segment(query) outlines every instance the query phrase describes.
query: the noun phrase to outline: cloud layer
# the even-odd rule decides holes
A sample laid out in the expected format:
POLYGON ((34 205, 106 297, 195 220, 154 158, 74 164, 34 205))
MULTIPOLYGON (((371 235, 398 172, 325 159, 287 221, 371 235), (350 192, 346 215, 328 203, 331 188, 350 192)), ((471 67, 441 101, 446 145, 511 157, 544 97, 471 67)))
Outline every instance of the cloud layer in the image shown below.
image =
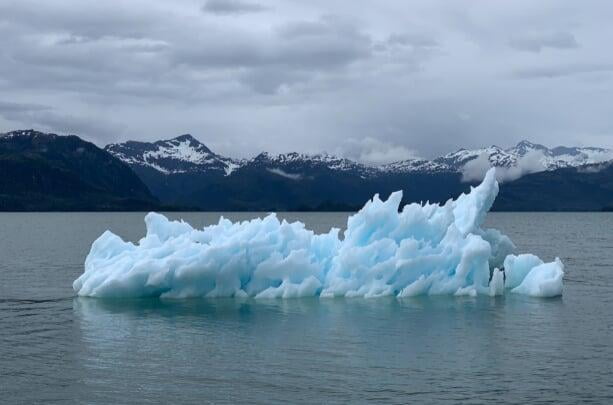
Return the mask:
POLYGON ((7 0, 0 3, 0 130, 28 127, 79 134, 99 144, 128 139, 153 140, 190 132, 219 152, 237 156, 249 156, 261 151, 338 151, 372 164, 415 155, 429 157, 458 148, 497 144, 505 146, 526 138, 549 145, 565 144, 613 146, 613 123, 609 113, 613 90, 613 54, 608 51, 613 29, 609 21, 613 6, 609 1, 562 2, 554 1, 474 2, 470 0, 451 2, 440 0, 388 1, 356 7, 354 1, 316 0, 307 3, 252 0, 109 1, 77 0, 38 1, 32 0, 7 0))
MULTIPOLYGON (((545 157, 541 151, 534 150, 519 158, 514 166, 506 167, 496 167, 495 171, 497 180, 502 183, 515 180, 527 174, 540 172, 547 170, 543 162, 545 157)), ((486 173, 492 167, 487 153, 484 153, 465 164, 462 170, 462 181, 467 182, 478 182, 482 181, 486 173)))

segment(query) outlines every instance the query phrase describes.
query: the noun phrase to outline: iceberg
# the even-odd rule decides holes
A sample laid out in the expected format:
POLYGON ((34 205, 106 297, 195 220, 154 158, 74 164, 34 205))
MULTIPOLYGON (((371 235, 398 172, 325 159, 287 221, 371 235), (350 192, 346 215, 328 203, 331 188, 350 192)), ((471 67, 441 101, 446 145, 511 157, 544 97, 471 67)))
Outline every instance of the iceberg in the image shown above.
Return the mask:
POLYGON ((333 227, 328 233, 316 234, 300 222, 289 223, 273 215, 235 223, 222 217, 217 224, 197 229, 182 221, 171 221, 156 212, 145 216, 146 234, 137 244, 125 241, 109 231, 104 232, 92 245, 85 262, 84 273, 74 281, 73 288, 79 296, 127 298, 132 297, 154 297, 179 299, 193 297, 227 297, 288 298, 311 296, 328 297, 366 297, 395 296, 399 298, 420 295, 501 295, 508 292, 541 297, 561 296, 563 284, 563 264, 559 259, 547 264, 532 254, 514 255, 515 247, 510 239, 497 230, 480 228, 499 191, 494 172, 491 168, 480 185, 444 204, 407 204, 399 211, 402 192, 393 192, 385 202, 375 195, 360 211, 349 217, 345 232, 333 227))

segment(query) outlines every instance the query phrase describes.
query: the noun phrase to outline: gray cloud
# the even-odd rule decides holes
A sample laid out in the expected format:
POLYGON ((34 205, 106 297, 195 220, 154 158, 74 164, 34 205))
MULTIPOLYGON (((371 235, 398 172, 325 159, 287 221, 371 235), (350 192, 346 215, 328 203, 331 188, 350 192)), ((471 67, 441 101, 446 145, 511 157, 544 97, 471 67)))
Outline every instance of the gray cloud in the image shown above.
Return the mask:
POLYGON ((613 64, 597 64, 593 65, 587 64, 575 64, 577 65, 557 66, 549 66, 526 68, 518 69, 513 72, 513 77, 523 79, 530 79, 553 78, 576 75, 583 74, 607 72, 613 71, 613 64))
POLYGON ((153 140, 189 131, 218 152, 245 157, 266 150, 273 152, 302 151, 306 152, 335 151, 366 161, 387 160, 417 154, 427 158, 459 148, 496 144, 505 146, 525 138, 548 145, 561 143, 613 146, 613 125, 609 111, 613 94, 612 61, 607 40, 613 33, 607 17, 613 10, 613 4, 603 0, 553 3, 524 0, 478 4, 465 0, 451 3, 441 0, 394 1, 358 7, 346 0, 314 0, 304 4, 277 0, 224 2, 140 0, 127 1, 59 0, 52 2, 6 0, 0 3, 0 130, 28 127, 74 132, 100 144, 123 139, 153 140))
MULTIPOLYGON (((515 180, 527 174, 541 172, 546 169, 543 163, 544 156, 542 152, 534 150, 519 158, 515 165, 508 167, 496 167, 495 172, 497 180, 502 183, 515 180)), ((475 182, 483 180, 488 170, 492 167, 487 154, 483 154, 466 163, 462 169, 462 181, 467 182, 475 182)))
POLYGON ((378 165, 391 162, 419 158, 416 152, 404 146, 394 144, 369 137, 359 139, 350 138, 335 152, 352 159, 373 165, 378 165))
POLYGON ((311 76, 303 72, 296 72, 288 71, 282 68, 273 68, 275 67, 267 69, 256 69, 246 72, 240 79, 241 83, 242 83, 260 94, 266 94, 273 95, 289 87, 298 83, 308 81, 311 76))
POLYGON ((204 11, 209 13, 226 15, 259 12, 267 10, 268 8, 262 5, 238 0, 207 0, 203 8, 204 11))
POLYGON ((261 36, 247 35, 239 31, 228 37, 224 31, 209 32, 204 36, 193 39, 199 46, 179 44, 171 56, 177 63, 201 69, 223 68, 234 69, 243 69, 275 66, 297 70, 305 70, 333 68, 347 64, 361 58, 368 58, 370 53, 370 38, 365 34, 361 33, 357 27, 333 16, 328 16, 312 21, 294 21, 286 23, 273 31, 261 36))
POLYGON ((404 33, 405 34, 391 33, 387 39, 387 44, 394 46, 405 46, 424 47, 429 48, 438 46, 439 44, 435 39, 423 33, 412 34, 404 33))
POLYGON ((0 100, 0 114, 5 116, 9 116, 13 114, 20 114, 39 111, 49 110, 51 107, 37 104, 19 103, 3 101, 0 100))
POLYGON ((105 144, 108 140, 115 139, 122 134, 122 127, 116 124, 111 121, 95 119, 85 116, 66 115, 59 113, 49 106, 34 104, 24 104, 0 101, 0 116, 6 120, 20 124, 24 127, 34 127, 55 133, 66 134, 80 134, 91 140, 97 141, 105 144))
POLYGON ((577 48, 579 45, 573 34, 566 32, 555 32, 551 33, 545 33, 535 34, 516 36, 509 41, 509 45, 513 48, 524 51, 539 52, 544 48, 565 49, 570 49, 577 48))

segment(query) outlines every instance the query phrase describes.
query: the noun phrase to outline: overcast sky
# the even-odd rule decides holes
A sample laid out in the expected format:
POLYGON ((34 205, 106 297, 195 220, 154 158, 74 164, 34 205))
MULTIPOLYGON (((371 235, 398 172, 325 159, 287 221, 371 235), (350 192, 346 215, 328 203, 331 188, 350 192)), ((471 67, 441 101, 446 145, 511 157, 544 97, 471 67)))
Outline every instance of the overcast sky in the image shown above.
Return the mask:
POLYGON ((373 163, 417 156, 429 157, 460 148, 496 144, 507 147, 524 138, 545 144, 613 146, 613 1, 524 0, 494 1, 399 0, 395 1, 332 0, 286 1, 234 0, 168 1, 154 0, 0 0, 0 131, 31 127, 61 133, 75 133, 99 145, 125 140, 158 140, 189 132, 219 153, 243 157, 263 151, 331 152, 373 163))

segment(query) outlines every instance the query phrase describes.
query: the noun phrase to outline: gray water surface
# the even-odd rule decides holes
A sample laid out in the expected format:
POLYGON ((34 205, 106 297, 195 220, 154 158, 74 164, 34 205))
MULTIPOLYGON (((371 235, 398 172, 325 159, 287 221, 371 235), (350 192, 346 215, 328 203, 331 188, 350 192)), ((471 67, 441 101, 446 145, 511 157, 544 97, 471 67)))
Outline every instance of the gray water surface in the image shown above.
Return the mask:
MULTIPOLYGON (((567 267, 563 298, 539 299, 513 295, 501 297, 424 297, 408 299, 354 299, 236 300, 232 299, 167 301, 150 299, 116 301, 75 298, 70 284, 81 272, 91 242, 107 229, 136 242, 144 233, 143 213, 0 213, 0 403, 68 402, 101 404, 118 403, 337 403, 374 401, 380 403, 435 402, 500 403, 609 403, 613 402, 613 214, 583 213, 492 213, 487 223, 509 235, 521 251, 534 253, 549 261, 559 255, 567 267)), ((299 219, 318 232, 345 225, 347 213, 299 213, 280 215, 291 220, 299 219)), ((219 213, 174 213, 196 226, 218 221, 219 213)), ((232 219, 247 219, 259 214, 226 214, 232 219)))

